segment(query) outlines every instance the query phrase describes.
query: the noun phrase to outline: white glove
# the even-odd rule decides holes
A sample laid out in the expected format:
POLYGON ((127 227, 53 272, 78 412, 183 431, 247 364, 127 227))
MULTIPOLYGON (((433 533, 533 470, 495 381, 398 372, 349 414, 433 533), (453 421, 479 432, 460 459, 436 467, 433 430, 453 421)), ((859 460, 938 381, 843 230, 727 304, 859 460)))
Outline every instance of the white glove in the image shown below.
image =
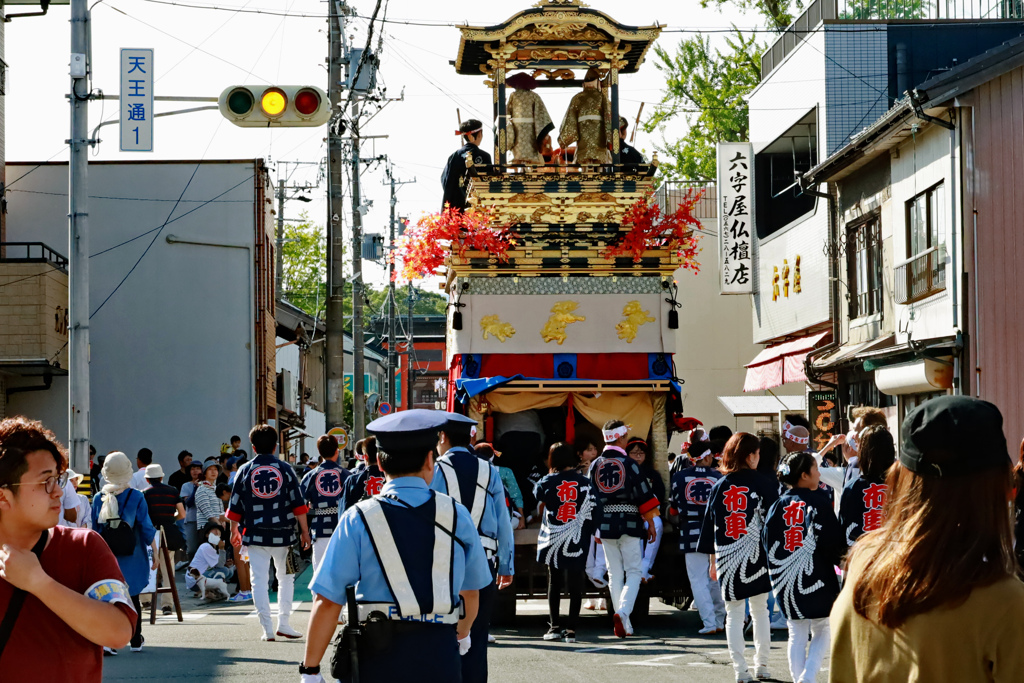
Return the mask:
POLYGON ((466 655, 469 651, 471 647, 471 635, 468 635, 463 639, 458 640, 459 648, 459 652, 460 656, 466 655))
POLYGON ((300 674, 301 678, 301 683, 326 683, 325 680, 321 674, 300 674))

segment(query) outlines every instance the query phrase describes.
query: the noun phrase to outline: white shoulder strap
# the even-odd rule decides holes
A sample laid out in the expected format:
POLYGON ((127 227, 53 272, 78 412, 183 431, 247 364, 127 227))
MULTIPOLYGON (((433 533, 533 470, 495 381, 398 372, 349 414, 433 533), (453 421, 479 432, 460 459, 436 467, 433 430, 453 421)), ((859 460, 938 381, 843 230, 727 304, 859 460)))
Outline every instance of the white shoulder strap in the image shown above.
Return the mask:
POLYGON ((453 498, 460 503, 463 501, 457 475, 453 464, 448 459, 442 459, 438 461, 441 472, 445 479, 447 490, 447 495, 453 498))
POLYGON ((488 487, 490 483, 491 465, 481 459, 478 459, 478 469, 476 483, 477 489, 474 493, 474 498, 471 512, 471 516, 474 524, 478 530, 484 513, 488 492, 488 487))
POLYGON ((454 546, 452 537, 455 525, 455 501, 446 495, 435 495, 435 520, 432 574, 433 604, 433 612, 439 614, 447 614, 453 611, 452 567, 454 546))
POLYGON ((395 598, 401 616, 418 615, 422 613, 419 604, 407 575, 405 568, 379 501, 373 497, 358 504, 358 508, 365 522, 387 583, 395 598))

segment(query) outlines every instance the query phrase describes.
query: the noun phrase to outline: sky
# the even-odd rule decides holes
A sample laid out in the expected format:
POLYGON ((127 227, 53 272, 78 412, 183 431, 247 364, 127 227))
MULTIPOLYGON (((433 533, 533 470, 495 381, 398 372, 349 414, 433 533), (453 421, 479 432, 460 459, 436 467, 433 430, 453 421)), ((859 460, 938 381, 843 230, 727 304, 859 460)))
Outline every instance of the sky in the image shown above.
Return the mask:
MULTIPOLYGON (((153 48, 156 96, 217 96, 228 86, 274 84, 327 86, 327 3, 319 0, 99 0, 92 11, 93 87, 109 94, 117 94, 119 48, 153 48)), ((392 101, 362 127, 363 135, 388 136, 363 142, 362 157, 389 156, 397 179, 417 182, 400 186, 397 212, 412 219, 440 209, 440 173, 447 158, 458 146, 456 112, 489 122, 491 95, 481 76, 459 76, 448 62, 456 57, 460 34, 456 27, 386 23, 383 30, 379 79, 392 101)), ((6 104, 6 161, 67 160, 68 117, 69 7, 51 5, 48 16, 18 19, 6 24, 4 59, 8 65, 6 104)), ((318 164, 326 153, 326 128, 240 129, 212 111, 156 119, 153 153, 120 153, 116 124, 100 129, 101 142, 92 160, 229 159, 266 158, 277 181, 275 162, 312 162, 291 169, 290 183, 313 185, 310 203, 287 202, 285 216, 293 219, 306 210, 312 220, 323 225, 326 215, 325 185, 318 176, 318 164)), ((700 7, 699 0, 591 0, 588 4, 624 24, 666 26, 658 44, 669 49, 698 31, 707 31, 719 45, 731 24, 748 29, 761 24, 755 15, 700 7)), ((445 0, 385 0, 388 21, 493 25, 532 5, 533 1, 464 3, 445 0)), ((642 101, 647 116, 661 96, 664 81, 651 52, 640 72, 620 79, 621 111, 633 121, 642 101)), ((363 221, 364 231, 388 233, 389 193, 381 163, 364 168, 361 178, 364 194, 373 204, 363 221)), ((543 97, 557 127, 573 91, 544 90, 543 97)), ((97 101, 90 104, 90 128, 117 115, 116 101, 97 101)), ((356 46, 365 45, 368 20, 354 17, 347 32, 356 46)), ((357 15, 369 18, 375 0, 349 0, 357 15)), ((368 267, 367 281, 380 287, 387 277, 382 268, 368 267)), ((656 140, 640 131, 635 144, 650 155, 656 140)), ((194 107, 195 103, 157 102, 157 112, 194 107)), ((670 138, 684 134, 686 123, 681 118, 665 132, 670 138)), ((177 198, 181 188, 154 188, 154 192, 177 198)), ((372 45, 377 49, 381 24, 375 23, 372 45)), ((346 183, 346 226, 351 213, 346 183)), ((9 13, 33 8, 8 6, 9 13)))

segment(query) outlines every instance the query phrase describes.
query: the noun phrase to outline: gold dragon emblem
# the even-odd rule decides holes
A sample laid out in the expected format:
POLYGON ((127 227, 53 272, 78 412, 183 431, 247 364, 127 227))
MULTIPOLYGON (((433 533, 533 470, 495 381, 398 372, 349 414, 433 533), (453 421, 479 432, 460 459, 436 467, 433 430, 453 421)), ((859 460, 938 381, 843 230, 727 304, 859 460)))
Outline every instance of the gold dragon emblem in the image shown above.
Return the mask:
POLYGON ((655 322, 656 318, 650 316, 649 311, 643 310, 639 301, 629 301, 623 309, 623 316, 626 318, 616 325, 616 329, 619 339, 627 340, 627 343, 632 343, 635 339, 641 326, 648 323, 655 322))
POLYGON ((515 335, 516 331, 514 327, 510 323, 501 321, 498 315, 494 314, 482 317, 480 323, 483 339, 487 340, 490 336, 494 336, 499 342, 503 343, 508 339, 515 335))
POLYGON ((585 316, 573 314, 580 304, 575 301, 559 301, 551 309, 552 314, 541 330, 541 336, 545 343, 554 341, 561 346, 567 338, 566 329, 569 324, 586 320, 585 316))

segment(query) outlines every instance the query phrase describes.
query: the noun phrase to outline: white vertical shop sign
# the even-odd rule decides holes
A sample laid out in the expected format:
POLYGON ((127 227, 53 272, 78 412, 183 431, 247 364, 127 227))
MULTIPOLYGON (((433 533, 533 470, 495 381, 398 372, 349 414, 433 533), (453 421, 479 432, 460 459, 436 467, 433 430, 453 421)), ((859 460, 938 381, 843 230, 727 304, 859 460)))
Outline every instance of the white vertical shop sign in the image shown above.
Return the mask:
POLYGON ((120 151, 153 152, 153 104, 154 100, 153 87, 153 50, 123 48, 120 52, 120 151))
POLYGON ((752 289, 753 203, 752 184, 753 160, 752 145, 747 142, 719 143, 717 149, 717 173, 719 205, 719 252, 722 294, 750 294, 752 289))

